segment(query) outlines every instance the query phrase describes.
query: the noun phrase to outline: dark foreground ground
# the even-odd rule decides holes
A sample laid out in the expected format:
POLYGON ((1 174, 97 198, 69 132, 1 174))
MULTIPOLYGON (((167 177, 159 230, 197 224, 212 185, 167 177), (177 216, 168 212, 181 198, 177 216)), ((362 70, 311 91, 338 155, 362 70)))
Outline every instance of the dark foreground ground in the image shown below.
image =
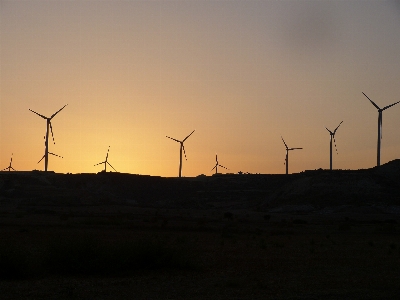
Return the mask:
POLYGON ((315 177, 302 174, 291 177, 240 177, 244 179, 188 179, 186 183, 158 179, 128 178, 115 174, 108 177, 104 174, 82 177, 71 175, 16 175, 0 178, 0 299, 400 299, 400 218, 397 200, 398 185, 393 181, 399 173, 393 173, 389 176, 366 172, 360 177, 353 174, 336 174, 334 183, 326 173, 315 177), (341 196, 330 193, 332 187, 342 186, 341 196), (349 192, 349 177, 357 183, 355 188, 349 192), (360 192, 366 186, 369 196, 360 192))
MULTIPOLYGON (((106 218, 94 215, 68 218, 59 215, 27 214, 2 216, 1 230, 2 264, 0 287, 2 299, 397 299, 400 295, 400 246, 398 221, 391 216, 383 215, 345 217, 339 215, 327 217, 308 215, 256 214, 230 217, 218 211, 203 212, 199 218, 186 211, 154 211, 148 210, 137 214, 139 220, 128 220, 125 214, 111 214, 106 218), (102 255, 97 259, 98 252, 104 253, 104 248, 112 254, 121 255, 117 259, 102 255), (127 241, 129 245, 126 251, 110 250, 110 246, 123 247, 127 241), (108 265, 112 263, 126 263, 131 265, 130 269, 108 265), (139 257, 137 262, 131 255, 139 257)), ((135 214, 131 211, 131 219, 135 214)))

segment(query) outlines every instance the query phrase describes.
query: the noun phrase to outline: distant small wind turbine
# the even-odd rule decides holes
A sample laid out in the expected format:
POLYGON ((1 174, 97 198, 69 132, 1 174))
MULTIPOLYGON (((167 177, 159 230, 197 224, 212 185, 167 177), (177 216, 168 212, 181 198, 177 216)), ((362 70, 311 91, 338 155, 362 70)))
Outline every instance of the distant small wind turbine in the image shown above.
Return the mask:
POLYGON ((362 92, 367 99, 378 109, 378 133, 377 152, 377 166, 380 166, 380 151, 381 147, 382 131, 382 112, 387 109, 399 103, 400 103, 400 101, 396 102, 381 109, 378 105, 371 100, 366 94, 362 92))
POLYGON ((328 129, 329 128, 325 127, 330 134, 330 170, 332 170, 332 140, 334 141, 336 153, 338 153, 336 145, 335 136, 336 132, 339 127, 343 122, 342 120, 338 126, 337 126, 333 132, 328 129))
POLYGON ((179 173, 179 177, 181 177, 182 171, 182 150, 185 156, 186 161, 187 160, 184 146, 184 142, 192 135, 195 130, 192 131, 192 132, 181 141, 168 136, 166 136, 166 137, 171 139, 175 141, 180 143, 180 158, 179 173))
POLYGON ((219 166, 228 170, 229 170, 229 169, 219 164, 217 156, 217 153, 216 155, 216 162, 215 166, 211 169, 211 171, 215 169, 215 174, 218 174, 218 166, 219 166))
POLYGON ((12 153, 10 163, 8 167, 0 171, 4 171, 8 169, 8 171, 11 171, 11 169, 15 171, 16 171, 12 166, 12 158, 13 154, 12 153))
POLYGON ((106 170, 107 164, 117 172, 117 170, 108 162, 108 158, 110 146, 109 145, 108 150, 106 156, 106 157, 105 161, 99 163, 94 165, 95 166, 102 164, 104 164, 104 172, 106 172, 106 170))
POLYGON ((288 172, 289 158, 288 154, 290 150, 304 149, 302 148, 288 148, 288 147, 284 140, 282 136, 281 137, 283 142, 286 148, 286 157, 285 161, 286 167, 286 174, 288 174, 288 172))
POLYGON ((55 144, 52 126, 51 123, 52 118, 53 118, 63 109, 68 105, 66 104, 60 109, 56 112, 50 117, 46 117, 30 109, 29 110, 34 113, 41 117, 47 121, 47 128, 46 133, 44 138, 45 140, 45 152, 44 156, 40 159, 38 163, 44 158, 45 160, 45 170, 47 173, 48 165, 48 154, 49 154, 60 157, 62 158, 62 157, 53 153, 49 152, 48 147, 49 127, 52 135, 54 145, 55 144))

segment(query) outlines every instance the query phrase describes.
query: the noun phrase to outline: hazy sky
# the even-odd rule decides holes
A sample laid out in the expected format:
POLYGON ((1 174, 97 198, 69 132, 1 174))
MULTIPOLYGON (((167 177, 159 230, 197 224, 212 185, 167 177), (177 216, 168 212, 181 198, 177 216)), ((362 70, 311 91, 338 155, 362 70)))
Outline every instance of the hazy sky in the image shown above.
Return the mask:
MULTIPOLYGON (((289 153, 289 173, 329 167, 329 134, 324 126, 332 130, 344 120, 336 135, 338 155, 334 154, 332 167, 344 169, 370 168, 376 165, 377 127, 378 111, 361 92, 365 93, 381 107, 400 101, 400 1, 244 1, 185 0, 181 1, 94 1, 38 1, 0 0, 1 77, 0 92, 0 169, 7 167, 13 152, 13 167, 18 170, 44 169, 44 163, 36 164, 44 153, 44 138, 47 122, 27 109, 49 116, 65 105, 69 105, 52 120, 55 143, 49 143, 49 151, 64 157, 49 156, 49 170, 66 173, 99 172, 103 167, 93 165, 104 160, 109 145, 109 161, 118 172, 167 176, 178 176, 179 144, 165 137, 167 135, 180 140, 196 130, 185 143, 187 158, 183 163, 183 176, 211 175, 217 152, 220 164, 230 168, 228 172, 285 173, 285 149, 281 135, 290 147, 303 147, 289 153)), ((383 112, 383 131, 381 164, 400 157, 400 103, 383 112)))

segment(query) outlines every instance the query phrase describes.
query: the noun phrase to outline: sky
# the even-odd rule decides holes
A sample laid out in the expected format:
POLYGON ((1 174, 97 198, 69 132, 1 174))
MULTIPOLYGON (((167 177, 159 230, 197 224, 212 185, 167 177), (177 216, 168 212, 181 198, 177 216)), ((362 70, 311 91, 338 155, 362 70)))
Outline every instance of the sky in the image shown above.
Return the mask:
MULTIPOLYGON (((49 156, 49 170, 59 173, 97 173, 103 169, 103 165, 93 166, 105 160, 107 150, 110 145, 108 161, 118 172, 173 177, 178 175, 180 145, 166 136, 181 140, 195 130, 185 142, 187 160, 183 159, 182 176, 213 175, 216 152, 220 164, 229 169, 217 169, 222 172, 243 172, 269 174, 285 174, 285 148, 281 135, 289 147, 304 148, 289 152, 289 173, 329 168, 329 133, 325 128, 333 130, 343 121, 335 136, 337 151, 333 155, 333 169, 364 169, 376 166, 378 111, 361 92, 381 107, 400 101, 400 1, 346 1, 190 0, 174 1, 102 0, 78 1, 0 0, 0 169, 8 167, 13 153, 12 167, 17 170, 44 170, 44 161, 37 163, 44 154, 45 120, 28 109, 48 117, 67 104, 52 120, 55 145, 50 136, 49 151, 63 157, 49 156)), ((400 103, 383 112, 381 164, 400 157, 400 103)))

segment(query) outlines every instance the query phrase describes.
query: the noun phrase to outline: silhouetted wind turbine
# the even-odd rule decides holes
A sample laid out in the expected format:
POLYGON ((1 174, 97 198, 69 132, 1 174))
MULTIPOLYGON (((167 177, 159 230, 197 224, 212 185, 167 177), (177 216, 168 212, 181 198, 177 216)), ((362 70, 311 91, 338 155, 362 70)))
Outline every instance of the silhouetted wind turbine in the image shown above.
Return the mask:
POLYGON ((49 154, 63 158, 60 156, 55 154, 48 151, 48 145, 49 127, 52 135, 54 145, 55 144, 53 132, 51 122, 52 118, 53 118, 63 109, 68 105, 66 104, 60 109, 56 112, 50 117, 46 117, 30 109, 29 110, 34 113, 41 117, 47 121, 46 129, 45 142, 45 153, 44 155, 38 163, 44 158, 45 160, 45 171, 47 171, 48 167, 48 154, 49 154))
POLYGON ((387 109, 399 103, 400 103, 400 101, 396 102, 381 109, 378 105, 371 100, 366 94, 362 92, 367 99, 378 109, 378 133, 377 152, 377 166, 380 166, 380 153, 382 134, 382 112, 387 109))
POLYGON ((180 143, 180 158, 179 173, 179 177, 181 177, 182 169, 182 150, 183 150, 185 157, 186 161, 187 160, 185 150, 183 143, 192 135, 195 130, 192 131, 192 132, 181 141, 168 136, 166 136, 166 137, 171 139, 175 141, 180 143))
POLYGON ((336 132, 339 127, 343 122, 342 120, 338 126, 337 126, 333 132, 331 131, 326 127, 325 127, 330 134, 330 170, 332 170, 332 140, 334 141, 336 153, 338 153, 337 150, 336 144, 335 137, 336 132))
POLYGON ((8 169, 8 171, 11 171, 11 169, 15 171, 16 171, 12 166, 12 155, 13 155, 12 153, 10 163, 8 167, 0 171, 4 171, 8 169))
POLYGON ((302 149, 304 148, 288 148, 288 147, 284 140, 282 136, 281 137, 283 142, 286 148, 286 157, 285 161, 286 167, 286 174, 288 174, 288 170, 289 158, 288 154, 290 150, 302 149))
POLYGON ((109 145, 108 150, 106 156, 106 157, 105 161, 99 163, 94 165, 95 166, 102 164, 104 164, 104 172, 106 172, 106 168, 107 164, 117 172, 117 170, 108 162, 108 158, 110 146, 109 145))
POLYGON ((216 164, 211 170, 211 171, 215 169, 215 174, 218 174, 218 166, 219 166, 228 170, 229 170, 229 169, 219 164, 217 156, 217 153, 216 156, 216 164))

